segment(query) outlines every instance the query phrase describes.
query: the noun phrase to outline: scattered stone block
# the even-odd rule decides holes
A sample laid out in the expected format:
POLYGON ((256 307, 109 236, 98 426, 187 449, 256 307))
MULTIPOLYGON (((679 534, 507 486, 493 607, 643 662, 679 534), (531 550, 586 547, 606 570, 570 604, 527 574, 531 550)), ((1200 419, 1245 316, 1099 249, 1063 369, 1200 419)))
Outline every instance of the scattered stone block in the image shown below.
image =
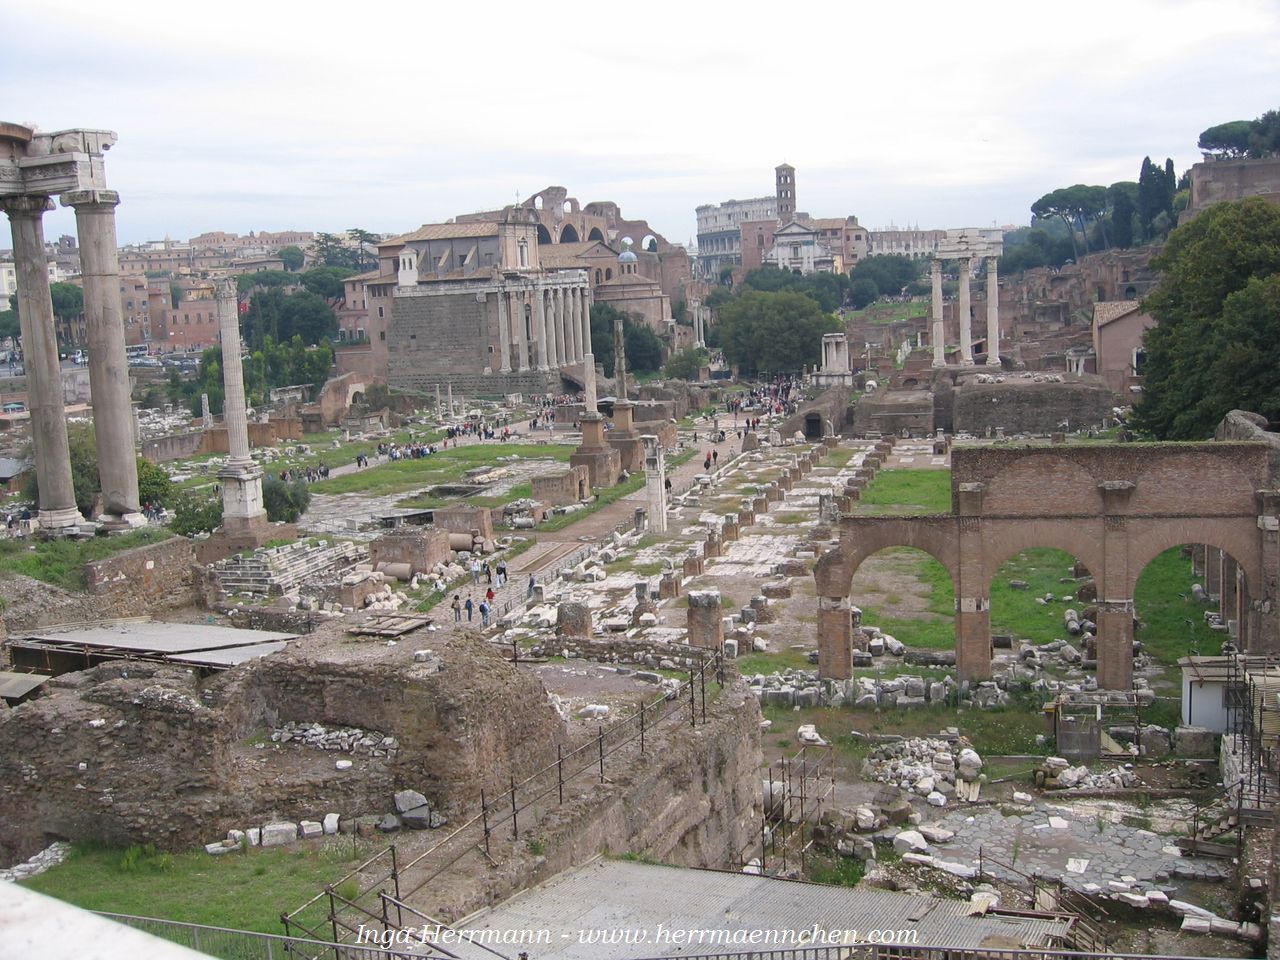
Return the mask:
POLYGON ((316 821, 302 820, 299 825, 302 839, 312 839, 323 835, 324 831, 321 823, 316 821))
POLYGON ((334 835, 338 833, 340 816, 336 813, 327 813, 322 820, 323 832, 326 835, 334 835))
POLYGON ((410 810, 428 805, 428 801, 422 793, 412 790, 397 791, 394 797, 395 811, 402 814, 410 810))
POLYGON ((266 824, 262 829, 261 842, 262 847, 270 847, 291 844, 298 838, 298 826, 291 822, 274 822, 266 824))

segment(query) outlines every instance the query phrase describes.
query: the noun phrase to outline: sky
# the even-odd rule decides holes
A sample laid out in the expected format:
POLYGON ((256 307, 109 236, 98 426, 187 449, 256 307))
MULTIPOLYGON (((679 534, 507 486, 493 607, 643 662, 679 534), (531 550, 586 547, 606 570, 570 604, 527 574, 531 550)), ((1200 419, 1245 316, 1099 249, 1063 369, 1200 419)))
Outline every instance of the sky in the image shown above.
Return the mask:
MULTIPOLYGON (((1172 157, 1179 172, 1200 159, 1196 138, 1205 127, 1280 107, 1280 0, 1073 0, 1069 3, 970 1, 756 3, 750 0, 618 2, 546 0, 374 4, 225 0, 212 4, 143 0, 0 0, 0 121, 34 122, 42 129, 107 128, 120 136, 107 158, 108 183, 121 193, 117 233, 122 244, 212 231, 365 229, 394 234, 471 211, 498 208, 554 184, 581 201, 614 200, 628 219, 645 219, 674 243, 694 238, 696 205, 773 194, 773 168, 784 161, 796 167, 798 209, 823 217, 854 215, 868 228, 913 225, 929 228, 1026 224, 1033 200, 1060 185, 1136 180, 1142 156, 1172 157)), ((72 212, 61 209, 45 217, 46 237, 74 232, 72 212)))

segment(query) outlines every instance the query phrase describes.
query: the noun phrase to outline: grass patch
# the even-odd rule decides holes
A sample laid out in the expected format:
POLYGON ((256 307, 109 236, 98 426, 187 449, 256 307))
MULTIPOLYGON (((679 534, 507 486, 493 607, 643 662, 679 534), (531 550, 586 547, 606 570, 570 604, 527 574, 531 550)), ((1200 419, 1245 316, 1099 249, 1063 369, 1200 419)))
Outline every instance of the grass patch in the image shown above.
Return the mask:
POLYGON ((767 675, 776 671, 780 672, 787 669, 813 669, 813 665, 809 663, 806 651, 788 649, 769 653, 754 653, 738 657, 737 662, 740 673, 744 675, 761 674, 767 675))
POLYGON ((932 649, 950 649, 955 646, 954 591, 949 573, 941 563, 927 553, 911 548, 896 548, 880 552, 875 556, 892 557, 895 573, 900 572, 904 582, 913 579, 925 587, 926 609, 921 615, 904 617, 886 615, 873 604, 857 602, 863 611, 862 623, 873 626, 911 646, 932 649))
POLYGON ((174 536, 168 529, 148 527, 118 536, 102 536, 87 540, 60 539, 45 541, 24 539, 0 541, 0 574, 20 574, 73 591, 83 591, 86 586, 84 571, 85 564, 106 558, 123 551, 168 540, 174 536))
POLYGON ((913 300, 905 302, 876 303, 857 311, 849 311, 845 313, 846 319, 877 324, 888 324, 904 320, 929 316, 930 304, 928 300, 913 300))
MULTIPOLYGON (((1060 602, 1038 603, 1037 599, 1051 593, 1056 597, 1074 596, 1077 586, 1073 583, 1060 583, 1061 578, 1070 577, 1075 558, 1071 554, 1052 548, 1036 548, 1019 553, 1001 565, 990 586, 992 632, 1040 644, 1067 637, 1063 614, 1068 605, 1060 602), (1028 589, 1014 589, 1009 586, 1011 580, 1026 581, 1028 589)), ((1070 606, 1078 611, 1086 604, 1073 601, 1070 606)))
POLYGON ((1037 744, 1035 736, 1047 732, 1040 699, 1030 694, 1014 698, 1008 706, 999 708, 956 710, 943 704, 926 706, 909 710, 896 710, 879 713, 872 709, 850 709, 845 715, 851 717, 853 727, 863 733, 876 734, 896 734, 907 737, 936 735, 939 730, 949 726, 957 727, 961 735, 967 737, 980 754, 1046 755, 1050 744, 1037 744))
POLYGON ((1162 664, 1173 666, 1179 658, 1198 652, 1207 655, 1219 653, 1221 637, 1208 629, 1202 612, 1209 607, 1196 602, 1189 596, 1193 580, 1190 558, 1182 556, 1182 547, 1175 547, 1159 555, 1148 564, 1139 578, 1135 588, 1135 611, 1142 624, 1136 632, 1136 639, 1141 640, 1146 651, 1162 664))
POLYGON ((819 466, 840 468, 845 467, 855 454, 854 450, 846 448, 836 448, 828 450, 826 455, 821 462, 819 466))
POLYGON ((23 883, 32 889, 83 908, 281 934, 280 913, 296 908, 368 855, 371 846, 365 841, 334 837, 320 845, 282 849, 255 848, 214 857, 201 850, 174 854, 158 853, 152 848, 132 847, 125 850, 77 844, 67 861, 23 883))
POLYGON ((949 470, 886 469, 879 472, 863 492, 857 508, 857 513, 875 515, 896 514, 909 515, 951 513, 951 474, 949 470))
POLYGON ((318 482, 310 487, 314 493, 337 494, 358 492, 373 496, 404 492, 425 486, 461 482, 466 472, 476 467, 492 465, 498 469, 503 465, 496 462, 499 457, 519 456, 524 459, 567 462, 576 447, 560 444, 536 446, 487 442, 447 449, 420 459, 402 459, 318 482))
POLYGON ((816 854, 811 854, 812 859, 808 866, 806 879, 812 882, 837 886, 856 887, 865 875, 865 864, 855 859, 837 856, 829 858, 816 854))

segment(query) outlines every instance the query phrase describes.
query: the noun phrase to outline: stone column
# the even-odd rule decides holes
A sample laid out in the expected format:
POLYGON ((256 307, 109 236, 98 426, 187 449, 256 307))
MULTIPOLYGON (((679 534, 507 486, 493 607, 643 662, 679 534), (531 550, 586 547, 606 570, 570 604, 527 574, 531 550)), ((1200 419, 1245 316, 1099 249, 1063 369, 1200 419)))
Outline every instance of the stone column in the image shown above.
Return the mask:
POLYGON ((721 595, 719 590, 707 590, 705 591, 689 591, 688 596, 689 605, 687 616, 688 642, 692 646, 722 651, 724 646, 723 617, 721 606, 721 595))
POLYGON ((499 373, 508 373, 512 370, 509 362, 510 342, 510 330, 506 292, 500 289, 497 294, 499 341, 499 373))
POLYGON ((552 364, 558 368, 566 362, 564 349, 563 324, 563 288, 557 287, 552 290, 551 319, 551 335, 550 340, 552 347, 552 364))
POLYGON ((77 222, 89 358, 89 371, 100 482, 103 498, 103 510, 109 522, 125 526, 139 526, 146 522, 140 511, 132 410, 119 285, 119 273, 114 210, 120 199, 116 192, 91 190, 64 194, 62 204, 74 208, 77 222))
POLYGON ((545 290, 540 284, 535 290, 534 316, 537 368, 541 371, 547 371, 549 367, 548 359, 549 355, 548 346, 548 326, 546 320, 545 297, 545 290))
POLYGON ((932 306, 931 310, 933 359, 932 366, 940 367, 945 365, 945 338, 943 312, 941 261, 935 258, 931 262, 932 306))
POLYGON ((999 349, 999 340, 1000 334, 998 314, 998 283, 997 268, 998 258, 993 256, 986 259, 987 277, 986 285, 987 307, 987 354, 986 365, 999 367, 1001 363, 999 349))
POLYGON ((224 424, 227 428, 229 453, 228 465, 240 467, 253 463, 250 453, 247 425, 247 413, 244 387, 237 293, 235 283, 229 280, 222 280, 217 283, 217 310, 221 338, 224 391, 224 424))
POLYGON ((526 371, 529 365, 528 360, 529 353, 528 340, 528 328, 524 298, 515 292, 508 294, 510 301, 510 309, 511 321, 515 329, 515 340, 517 355, 516 368, 520 371, 526 371))
POLYGON ((28 389, 27 405, 31 416, 32 442, 38 489, 38 520, 41 530, 58 531, 83 522, 75 503, 58 352, 46 260, 42 223, 43 213, 54 206, 46 195, 10 197, 0 202, 11 223, 17 283, 20 331, 28 389))
POLYGON ((451 381, 447 386, 447 396, 448 416, 453 417, 455 409, 451 381))
POLYGON ((988 598, 961 598, 956 618, 957 643, 956 648, 958 676, 964 680, 985 680, 991 678, 992 648, 990 625, 990 606, 988 598))
POLYGON ((583 301, 581 289, 575 287, 570 290, 569 334, 571 345, 571 352, 572 361, 576 363, 581 361, 583 356, 582 341, 582 323, 583 301))
POLYGON ((223 508, 222 532, 233 537, 255 536, 260 543, 267 524, 261 485, 262 469, 251 459, 247 426, 247 415, 244 389, 237 290, 235 280, 225 279, 217 283, 217 309, 221 339, 224 394, 224 421, 228 435, 229 458, 218 474, 222 486, 223 508))
POLYGON ((665 485, 666 473, 663 452, 656 436, 646 435, 641 438, 645 446, 645 466, 647 505, 649 514, 649 529, 656 533, 667 533, 667 499, 665 485))
POLYGON ((585 412, 589 414, 598 414, 597 395, 597 389, 595 371, 595 361, 594 354, 588 352, 584 358, 584 378, 585 412))
POLYGON ((966 365, 972 365, 973 361, 971 340, 970 291, 970 276, 972 265, 972 259, 967 257, 960 260, 960 283, 957 313, 959 324, 959 340, 961 355, 961 362, 966 365))
POLYGON ((584 285, 581 290, 582 306, 582 312, 580 329, 581 333, 580 357, 585 360, 586 354, 592 351, 590 320, 590 311, 592 300, 590 287, 584 285))

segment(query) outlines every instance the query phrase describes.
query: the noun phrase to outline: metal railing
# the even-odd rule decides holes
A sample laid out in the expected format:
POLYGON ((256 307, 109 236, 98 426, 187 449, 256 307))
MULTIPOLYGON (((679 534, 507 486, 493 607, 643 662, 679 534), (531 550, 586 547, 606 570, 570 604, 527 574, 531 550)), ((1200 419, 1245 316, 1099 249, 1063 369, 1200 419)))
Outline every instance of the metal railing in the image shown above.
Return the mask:
MULTIPOLYGON (((326 887, 308 901, 281 918, 287 934, 297 929, 310 938, 340 941, 370 925, 401 930, 402 915, 388 907, 405 904, 410 897, 450 871, 467 857, 482 857, 492 864, 494 839, 521 841, 522 816, 527 839, 529 823, 547 806, 564 804, 566 785, 585 782, 606 783, 610 761, 634 746, 644 757, 656 732, 668 721, 686 722, 695 727, 707 721, 707 680, 724 685, 724 662, 719 653, 707 651, 704 659, 677 688, 651 702, 642 702, 639 709, 629 716, 601 726, 596 736, 567 754, 558 744, 556 760, 518 782, 510 776, 508 786, 497 796, 481 789, 480 811, 408 862, 400 863, 393 843, 326 887), (355 884, 355 894, 349 897, 340 892, 355 884)), ((699 648, 689 647, 690 654, 703 652, 699 648)))
POLYGON ((450 960, 451 955, 441 951, 427 949, 421 944, 415 944, 411 950, 386 948, 374 945, 356 944, 340 944, 335 942, 145 917, 104 912, 94 912, 100 916, 160 938, 224 960, 297 960, 326 957, 336 960, 404 960, 411 957, 415 960, 450 960))
POLYGON ((1029 889, 1021 892, 1030 900, 1030 909, 1064 912, 1073 920, 1073 945, 1086 947, 1091 950, 1106 950, 1111 940, 1100 925, 1110 914, 1099 901, 1064 884, 1061 879, 1047 880, 1040 876, 1026 873, 1013 866, 987 854, 979 846, 978 857, 978 880, 999 880, 1010 884, 1016 878, 1028 883, 1029 889), (998 867, 1003 874, 989 871, 990 864, 998 867))
POLYGON ((1146 955, 1081 951, 1047 948, 1043 949, 967 948, 944 946, 905 944, 854 944, 744 951, 652 956, 639 960, 1207 960, 1176 955, 1146 955))

